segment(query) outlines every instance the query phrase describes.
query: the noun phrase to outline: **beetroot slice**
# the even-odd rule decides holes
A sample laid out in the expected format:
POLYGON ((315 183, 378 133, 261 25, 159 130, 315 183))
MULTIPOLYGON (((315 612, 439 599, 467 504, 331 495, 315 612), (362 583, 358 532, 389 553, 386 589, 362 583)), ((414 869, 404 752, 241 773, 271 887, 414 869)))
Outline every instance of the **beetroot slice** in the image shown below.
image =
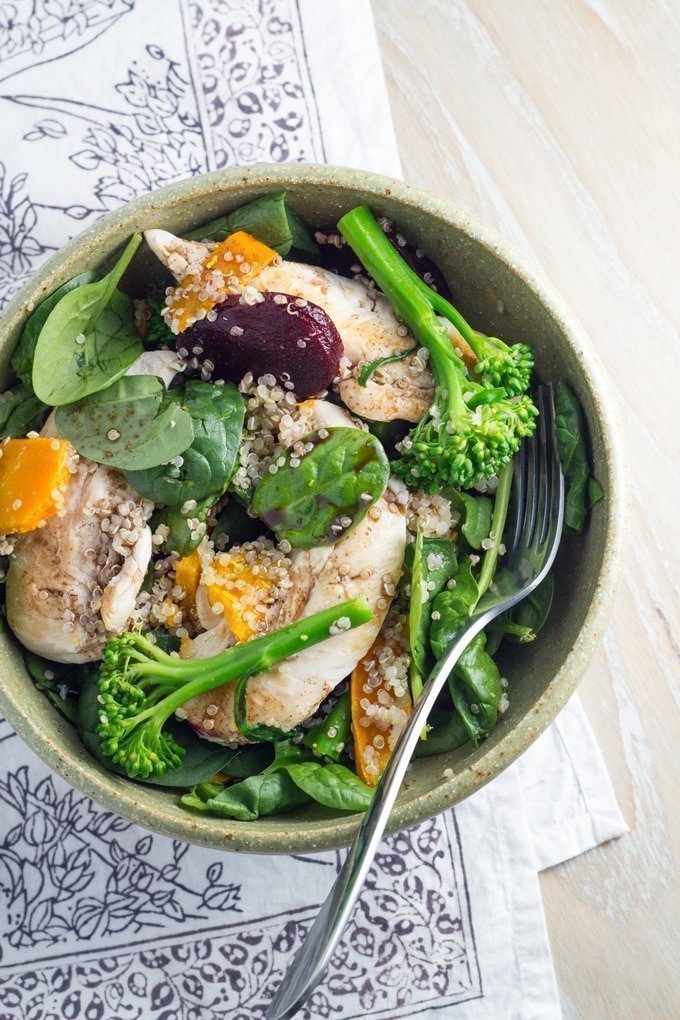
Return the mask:
MULTIPOLYGON (((447 299, 451 298, 450 290, 443 275, 437 266, 422 250, 414 248, 406 239, 399 229, 392 221, 381 218, 379 223, 390 242, 414 272, 430 286, 447 299)), ((323 267, 344 276, 369 278, 367 272, 351 248, 336 228, 315 232, 315 238, 320 247, 323 267)))
POLYGON ((177 348, 194 352, 215 380, 220 378, 237 383, 250 371, 255 378, 270 373, 282 382, 289 380, 298 399, 306 399, 326 389, 337 375, 344 347, 337 329, 325 311, 313 303, 285 294, 267 292, 261 295, 263 300, 250 305, 238 295, 231 296, 215 309, 217 315, 214 321, 200 320, 177 337, 177 348))

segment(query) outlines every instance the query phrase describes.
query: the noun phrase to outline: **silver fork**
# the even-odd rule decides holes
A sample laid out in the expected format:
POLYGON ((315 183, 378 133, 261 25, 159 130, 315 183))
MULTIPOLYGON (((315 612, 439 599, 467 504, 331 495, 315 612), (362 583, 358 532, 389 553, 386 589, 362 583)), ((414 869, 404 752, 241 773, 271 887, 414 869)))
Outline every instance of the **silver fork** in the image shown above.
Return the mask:
POLYGON ((379 844, 424 724, 442 688, 459 657, 474 637, 496 617, 522 600, 540 584, 554 561, 562 531, 564 500, 564 481, 555 445, 555 411, 552 385, 539 386, 536 400, 539 410, 538 426, 533 437, 523 443, 515 460, 513 484, 513 514, 504 531, 506 551, 495 591, 486 595, 430 675, 399 739, 346 859, 326 900, 269 1006, 265 1020, 287 1020, 295 1014, 324 975, 338 941, 355 905, 379 844))

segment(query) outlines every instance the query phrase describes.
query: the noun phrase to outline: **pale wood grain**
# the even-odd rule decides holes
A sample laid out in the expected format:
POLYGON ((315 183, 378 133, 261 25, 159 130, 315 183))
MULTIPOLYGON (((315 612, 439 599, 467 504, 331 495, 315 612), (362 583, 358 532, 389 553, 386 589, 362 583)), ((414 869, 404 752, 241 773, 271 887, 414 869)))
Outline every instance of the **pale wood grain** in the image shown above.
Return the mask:
POLYGON ((450 198, 495 227, 539 264, 577 312, 607 367, 628 434, 634 504, 630 555, 610 628, 579 690, 597 733, 631 834, 543 874, 542 886, 565 1017, 668 1018, 680 1015, 680 982, 678 978, 678 858, 677 775, 680 687, 680 544, 677 539, 680 498, 680 386, 677 299, 680 276, 680 74, 680 5, 669 0, 514 0, 372 0, 405 178, 450 198))

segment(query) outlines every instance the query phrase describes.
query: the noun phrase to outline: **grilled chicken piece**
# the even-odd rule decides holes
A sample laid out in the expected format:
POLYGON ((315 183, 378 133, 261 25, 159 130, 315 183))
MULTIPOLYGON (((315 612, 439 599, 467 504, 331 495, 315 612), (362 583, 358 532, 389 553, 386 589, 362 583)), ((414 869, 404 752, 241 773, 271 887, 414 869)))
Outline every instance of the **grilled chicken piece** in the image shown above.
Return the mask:
MULTIPOLYGON (((269 629, 278 628, 353 597, 363 595, 374 612, 373 620, 357 629, 335 636, 280 663, 270 671, 250 680, 247 693, 247 712, 249 721, 291 729, 310 716, 341 680, 348 676, 361 658, 367 653, 382 625, 402 569, 406 543, 406 526, 401 483, 394 479, 369 516, 335 545, 295 551, 291 556, 290 585, 267 621, 269 629)), ((231 683, 186 703, 181 713, 202 736, 227 744, 243 743, 246 739, 236 729, 233 716, 233 687, 231 683)), ((184 645, 182 655, 186 657, 203 657, 218 652, 235 642, 223 619, 218 625, 184 645)), ((307 401, 304 405, 306 429, 354 424, 352 418, 336 406, 323 401, 307 401)))
POLYGON ((63 514, 50 517, 45 527, 18 537, 8 572, 6 587, 8 623, 21 643, 32 651, 57 662, 82 663, 98 659, 108 636, 124 629, 133 610, 152 552, 151 531, 147 524, 153 505, 139 498, 131 489, 122 473, 95 465, 82 459, 68 486, 63 514))
POLYGON ((184 370, 185 364, 183 360, 174 350, 149 350, 140 355, 127 370, 125 374, 129 376, 150 375, 160 377, 167 389, 177 374, 184 370))

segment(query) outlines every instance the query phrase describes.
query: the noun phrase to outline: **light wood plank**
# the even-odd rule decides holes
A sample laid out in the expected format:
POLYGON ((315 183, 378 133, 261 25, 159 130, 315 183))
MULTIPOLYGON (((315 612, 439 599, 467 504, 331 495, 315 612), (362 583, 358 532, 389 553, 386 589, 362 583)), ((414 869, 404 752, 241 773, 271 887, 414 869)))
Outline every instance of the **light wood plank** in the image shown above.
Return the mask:
POLYGON ((608 370, 627 430, 633 487, 632 541, 624 579, 610 628, 579 690, 597 734, 632 834, 543 874, 542 887, 566 1018, 672 1018, 680 1014, 680 984, 677 965, 678 863, 677 771, 680 687, 680 544, 677 539, 680 498, 678 400, 680 338, 676 313, 680 260, 680 117, 680 5, 659 0, 645 4, 630 0, 372 0, 405 178, 450 198, 499 230, 543 268, 580 317, 608 370))

